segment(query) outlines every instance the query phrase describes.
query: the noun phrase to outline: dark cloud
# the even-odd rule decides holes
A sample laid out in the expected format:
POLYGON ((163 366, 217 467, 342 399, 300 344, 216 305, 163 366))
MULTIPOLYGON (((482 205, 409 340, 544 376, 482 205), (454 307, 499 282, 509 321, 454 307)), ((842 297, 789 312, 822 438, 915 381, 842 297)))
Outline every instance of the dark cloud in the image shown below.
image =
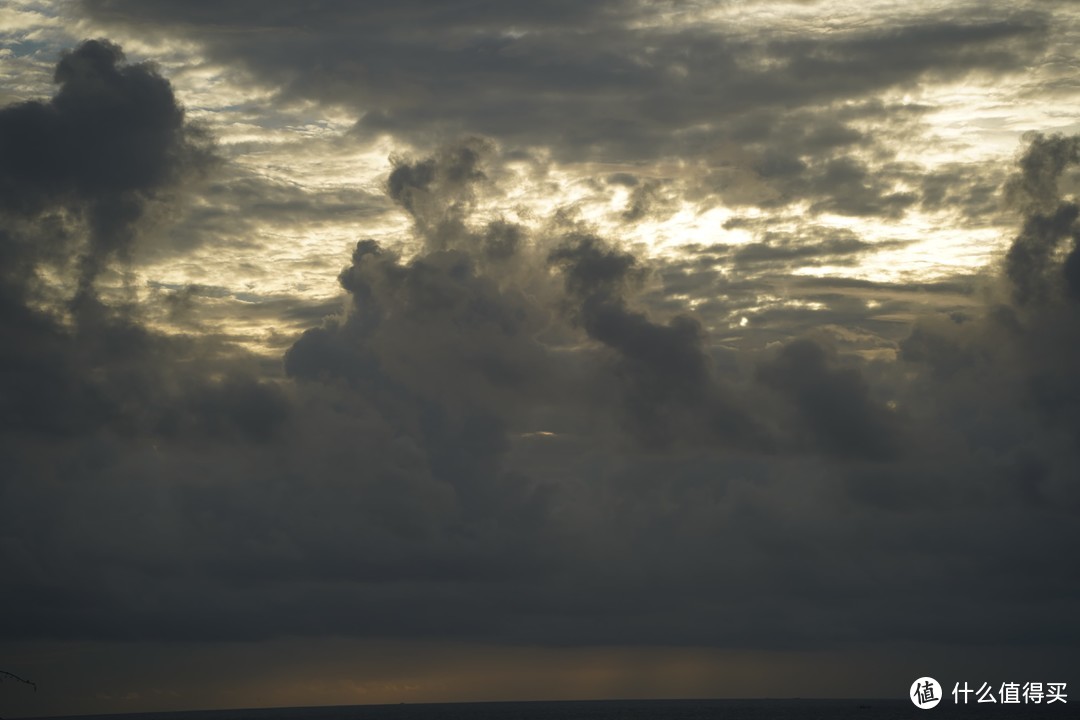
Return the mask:
POLYGON ((1078 207, 1072 199, 1063 198, 1058 185, 1064 169, 1079 162, 1076 137, 1032 135, 1019 163, 1019 170, 1005 186, 1005 195, 1020 212, 1020 228, 1004 258, 1005 295, 978 316, 958 315, 949 318, 923 319, 901 345, 902 357, 926 365, 958 387, 972 392, 971 382, 985 383, 1028 411, 1035 411, 1035 421, 1076 437, 1080 429, 1080 389, 1074 367, 1080 359, 1080 338, 1076 333, 1078 315, 1073 288, 1075 265, 1078 207))
POLYGON ((175 185, 183 175, 204 167, 211 159, 202 136, 186 123, 168 82, 147 65, 125 65, 120 47, 106 41, 90 40, 62 56, 53 78, 60 90, 49 102, 32 101, 3 108, 0 115, 0 192, 4 210, 29 217, 60 208, 85 214, 87 244, 81 254, 80 293, 87 294, 95 277, 111 259, 126 255, 134 243, 135 227, 149 199, 175 185))
POLYGON ((872 400, 866 383, 857 369, 838 367, 819 344, 809 340, 797 340, 785 345, 775 358, 759 367, 758 375, 763 382, 786 395, 798 410, 805 425, 805 432, 812 434, 828 451, 841 456, 880 460, 888 460, 895 456, 901 446, 897 424, 886 409, 872 400))
MULTIPOLYGON (((1080 389, 1075 368, 1080 360, 1077 307, 1071 285, 1074 269, 1077 206, 1071 198, 1063 197, 1058 184, 1065 170, 1078 162, 1076 137, 1033 135, 1019 162, 1019 170, 1005 186, 1005 196, 1020 213, 1020 228, 1004 258, 1005 285, 996 291, 993 303, 974 312, 920 318, 909 337, 900 343, 900 358, 929 372, 929 380, 914 385, 910 391, 935 395, 936 403, 952 408, 954 421, 971 445, 979 447, 994 441, 993 455, 1001 456, 998 471, 1015 494, 1028 503, 1045 501, 1047 492, 1066 504, 1075 502, 1074 487, 1062 479, 1076 472, 1076 453, 1062 452, 1057 443, 1073 443, 1080 434, 1080 389)), ((926 400, 908 402, 926 412, 926 400)))
POLYGON ((995 221, 1001 216, 1002 210, 999 193, 1005 179, 1006 169, 992 163, 974 164, 948 164, 931 173, 922 174, 918 181, 922 191, 921 206, 928 211, 948 210, 960 212, 966 223, 984 225, 995 221))
POLYGON ((899 176, 892 167, 873 171, 867 163, 849 156, 841 155, 828 158, 809 166, 798 160, 785 165, 779 160, 768 160, 759 167, 763 178, 771 182, 775 197, 754 203, 769 206, 785 205, 803 199, 810 203, 810 211, 815 214, 826 213, 858 217, 877 216, 887 218, 897 218, 918 202, 918 195, 912 192, 892 190, 899 176))
POLYGON ((4 224, 2 252, 5 257, 0 306, 0 331, 5 335, 3 425, 8 431, 81 432, 113 424, 131 430, 162 420, 142 413, 155 402, 149 397, 172 392, 164 387, 158 363, 185 347, 149 334, 122 310, 107 308, 97 296, 94 280, 114 261, 125 261, 135 239, 145 205, 212 161, 203 137, 187 125, 169 85, 150 65, 125 65, 120 48, 106 41, 88 41, 62 56, 56 68, 57 95, 47 102, 32 101, 0 108, 0 181, 4 224), (47 310, 50 290, 38 280, 40 270, 75 271, 77 292, 64 300, 71 314, 65 323, 64 308, 47 310))
MULTIPOLYGON (((895 128, 908 127, 931 107, 885 103, 878 95, 927 80, 957 80, 971 75, 1022 72, 1043 54, 1052 25, 1046 14, 1018 12, 983 13, 964 19, 944 11, 808 37, 777 32, 753 40, 722 27, 695 23, 672 26, 658 18, 661 8, 630 2, 591 3, 587 10, 560 3, 545 3, 543 12, 526 11, 523 4, 400 2, 367 4, 362 8, 330 3, 303 9, 291 2, 261 3, 251 13, 204 3, 155 3, 151 9, 122 0, 86 0, 79 7, 96 20, 151 32, 179 33, 203 43, 213 60, 240 64, 283 96, 348 105, 361 115, 356 128, 361 135, 387 133, 420 147, 434 148, 465 133, 480 133, 514 149, 547 147, 558 161, 640 162, 675 156, 694 160, 697 191, 689 199, 775 205, 809 200, 818 212, 899 217, 919 196, 892 187, 892 173, 881 174, 864 157, 890 158, 896 148, 859 127, 868 120, 895 128)), ((625 210, 629 221, 644 216, 650 191, 641 189, 625 210)))
POLYGON ((417 233, 431 249, 445 249, 468 241, 472 237, 464 223, 473 208, 475 186, 488 178, 481 167, 495 150, 490 140, 474 137, 444 148, 437 156, 413 162, 403 158, 392 158, 394 167, 387 181, 387 192, 390 198, 408 212, 414 222, 417 233))
POLYGON ((1070 298, 1075 301, 1080 301, 1080 243, 1077 243, 1074 235, 1074 247, 1067 257, 1063 265, 1063 269, 1066 285, 1066 290, 1070 298))
POLYGON ((642 272, 633 256, 609 247, 595 238, 587 236, 571 240, 552 251, 550 261, 563 270, 572 300, 572 315, 589 336, 613 352, 613 369, 622 386, 630 427, 642 444, 660 446, 703 439, 720 442, 761 441, 752 420, 742 411, 716 379, 705 345, 705 333, 699 321, 685 314, 676 315, 663 324, 652 321, 645 313, 629 308, 625 294, 642 272))
MULTIPOLYGON (((115 541, 137 544, 146 527, 132 528, 130 519, 147 508, 124 498, 124 487, 101 479, 111 470, 146 480, 137 468, 142 449, 169 442, 197 445, 212 441, 256 448, 270 439, 289 412, 282 393, 272 385, 255 379, 248 363, 192 338, 161 336, 141 325, 139 309, 127 303, 108 305, 94 286, 101 273, 123 264, 135 240, 145 205, 182 184, 192 171, 204 167, 208 159, 201 137, 186 125, 168 83, 146 65, 124 65, 118 46, 91 40, 64 55, 57 67, 58 94, 48 102, 29 102, 0 109, 0 181, 5 185, 1 251, 6 259, 0 279, 0 423, 5 527, 17 541, 4 543, 3 564, 12 591, 4 603, 6 637, 99 634, 102 621, 123 610, 108 583, 78 569, 83 562, 95 567, 115 541), (72 268, 76 274, 60 295, 39 277, 49 268, 61 273, 72 268), (79 504, 87 511, 87 533, 70 523, 79 504), (65 485, 85 482, 87 494, 68 492, 65 485), (60 573, 47 581, 40 573, 46 564, 60 573)), ((169 558, 143 556, 134 564, 169 565, 169 558)))
MULTIPOLYGON (((286 375, 312 387, 343 385, 416 451, 420 471, 452 493, 464 518, 476 519, 495 512, 509 517, 536 511, 532 481, 510 471, 503 462, 514 430, 522 429, 530 406, 550 390, 547 350, 536 338, 549 321, 549 312, 516 283, 515 272, 496 274, 492 268, 511 266, 527 241, 519 227, 495 220, 475 232, 468 228, 470 185, 484 178, 477 165, 484 145, 470 139, 431 158, 411 162, 399 161, 388 180, 388 194, 413 216, 415 233, 427 248, 409 261, 371 240, 358 241, 349 267, 338 278, 349 299, 344 315, 305 332, 285 354, 286 375)), ((523 516, 515 535, 534 523, 523 516)))
POLYGON ((229 244, 249 249, 257 242, 254 236, 267 227, 274 227, 279 233, 294 228, 310 229, 335 223, 355 221, 360 218, 376 218, 393 208, 382 194, 368 192, 355 188, 318 191, 246 173, 232 167, 219 171, 198 190, 203 202, 194 207, 184 207, 165 229, 166 247, 147 248, 149 252, 187 252, 204 244, 209 236, 219 246, 229 244))
POLYGON ((649 217, 661 220, 670 215, 677 203, 673 198, 665 194, 662 182, 657 180, 649 180, 635 186, 628 197, 626 207, 621 216, 625 222, 634 222, 649 217))
POLYGON ((1006 259, 1006 271, 1014 286, 1017 298, 1022 303, 1048 300, 1048 294, 1058 294, 1062 279, 1066 281, 1066 293, 1074 289, 1069 282, 1075 260, 1068 261, 1062 266, 1053 256, 1063 240, 1080 238, 1080 229, 1076 224, 1080 209, 1075 201, 1062 199, 1058 187, 1058 181, 1066 167, 1080 162, 1080 141, 1075 137, 1034 135, 1031 139, 1029 148, 1020 161, 1021 172, 1006 186, 1006 194, 1022 211, 1024 218, 1023 227, 1009 249, 1006 259))
POLYGON ((892 240, 870 242, 862 239, 854 232, 836 228, 807 226, 798 234, 768 231, 769 220, 749 222, 736 218, 725 223, 725 229, 756 228, 759 239, 752 242, 735 245, 719 243, 707 246, 694 247, 689 250, 705 258, 732 264, 736 269, 747 271, 777 270, 789 267, 806 267, 823 264, 853 264, 871 253, 902 247, 911 243, 892 240))
POLYGON ((135 191, 145 192, 164 185, 175 172, 179 154, 184 150, 183 112, 177 105, 168 82, 146 65, 122 65, 123 55, 119 47, 107 41, 87 41, 61 59, 53 76, 60 90, 50 102, 31 102, 6 107, 2 115, 5 207, 30 213, 69 195, 80 200, 97 200, 105 196, 135 191))
MULTIPOLYGON (((1059 181, 1075 161, 1075 140, 1035 137, 1007 194, 1022 212, 1021 227, 999 280, 963 278, 922 285, 799 275, 794 270, 899 246, 811 225, 788 235, 747 219, 729 224, 758 235, 745 246, 713 241, 668 258, 647 258, 560 210, 529 227, 481 208, 505 191, 506 159, 566 131, 566 156, 661 154, 673 145, 640 143, 709 116, 726 90, 733 114, 822 103, 922 77, 1016 68, 1045 29, 1039 17, 866 29, 824 42, 768 41, 770 63, 747 71, 725 39, 686 29, 657 34, 654 64, 642 63, 605 5, 479 4, 463 14, 412 2, 375 7, 361 23, 352 4, 316 6, 304 21, 327 33, 321 44, 324 72, 312 80, 313 39, 294 27, 297 7, 258 4, 265 33, 245 33, 254 6, 158 4, 144 12, 186 33, 214 23, 210 52, 243 62, 290 93, 333 99, 353 91, 403 137, 420 137, 438 123, 430 108, 444 105, 448 121, 496 129, 496 141, 471 135, 424 155, 392 157, 383 199, 302 193, 225 168, 214 179, 223 203, 191 223, 206 230, 251 227, 226 216, 256 212, 273 224, 401 209, 411 226, 392 241, 359 240, 338 279, 344 302, 289 306, 300 333, 277 362, 250 355, 199 329, 197 303, 289 303, 255 286, 244 298, 224 286, 158 283, 150 304, 95 291, 105 272, 120 274, 149 205, 179 193, 207 157, 165 82, 147 65, 124 65, 115 45, 87 42, 61 60, 57 98, 0 109, 4 225, 0 239, 0 556, 7 586, 0 600, 0 637, 30 640, 260 640, 284 635, 443 638, 500 643, 709 645, 754 650, 912 641, 979 648, 989 626, 1010 646, 1073 648, 1076 638, 1077 562, 1051 550, 1075 546, 1080 408, 1075 206, 1059 181), (619 88, 659 88, 660 78, 693 91, 644 111, 619 88), (456 96, 452 74, 466 69, 492 80, 483 108, 456 96), (370 76, 345 88, 337 75, 357 47, 371 53, 370 76), (162 307, 193 331, 166 336, 149 320, 162 307), (569 130, 545 123, 578 102, 585 110, 569 130), (449 87, 414 83, 442 62, 449 87), (562 30, 573 21, 591 42, 573 44, 562 30), (69 271, 56 288, 42 268, 69 271), (952 314, 926 313, 926 297, 952 314)), ((810 212, 895 217, 913 205, 986 193, 963 171, 943 190, 897 191, 911 166, 861 161, 855 149, 875 149, 862 132, 826 112, 789 146, 737 158, 773 198, 805 199, 810 212)), ((631 191, 625 222, 662 216, 668 198, 700 181, 608 170, 594 187, 631 191)), ((123 3, 91 5, 115 21, 123 3)))
POLYGON ((381 394, 396 388, 407 395, 425 387, 424 398, 439 403, 452 397, 456 408, 494 408, 503 404, 502 395, 536 382, 542 369, 542 348, 532 338, 544 323, 544 314, 516 289, 502 289, 490 278, 479 274, 471 256, 455 250, 437 251, 406 263, 371 240, 358 242, 351 266, 341 273, 340 283, 352 298, 346 316, 306 333, 286 355, 286 371, 292 376, 308 378, 341 378, 381 394))

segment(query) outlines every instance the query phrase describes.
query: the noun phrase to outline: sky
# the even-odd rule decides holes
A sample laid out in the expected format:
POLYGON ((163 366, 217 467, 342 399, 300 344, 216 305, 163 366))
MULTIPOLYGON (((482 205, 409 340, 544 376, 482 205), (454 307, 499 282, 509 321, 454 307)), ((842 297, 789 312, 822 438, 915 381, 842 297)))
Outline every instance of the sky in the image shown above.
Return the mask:
POLYGON ((1062 1, 440 1, 10 0, 0 12, 0 668, 38 684, 0 683, 0 713, 6 716, 232 707, 442 701, 666 697, 901 697, 918 676, 953 682, 1076 682, 1080 661, 1080 221, 1080 5, 1062 1))

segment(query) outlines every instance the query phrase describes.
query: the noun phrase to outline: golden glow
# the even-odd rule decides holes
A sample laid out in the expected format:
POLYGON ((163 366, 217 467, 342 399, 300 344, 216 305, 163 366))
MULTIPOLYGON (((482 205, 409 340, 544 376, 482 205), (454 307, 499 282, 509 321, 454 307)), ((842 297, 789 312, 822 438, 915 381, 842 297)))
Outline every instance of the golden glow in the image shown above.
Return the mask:
POLYGON ((917 648, 870 651, 854 648, 824 651, 755 651, 666 647, 547 647, 476 645, 430 642, 395 642, 342 639, 287 639, 256 643, 223 643, 169 648, 146 643, 135 646, 82 643, 46 644, 18 652, 21 660, 34 666, 39 684, 65 688, 64 696, 51 698, 50 714, 64 713, 69 708, 84 712, 140 712, 176 709, 280 707, 331 705, 499 701, 684 698, 871 697, 894 696, 894 678, 911 676, 925 657, 917 648))

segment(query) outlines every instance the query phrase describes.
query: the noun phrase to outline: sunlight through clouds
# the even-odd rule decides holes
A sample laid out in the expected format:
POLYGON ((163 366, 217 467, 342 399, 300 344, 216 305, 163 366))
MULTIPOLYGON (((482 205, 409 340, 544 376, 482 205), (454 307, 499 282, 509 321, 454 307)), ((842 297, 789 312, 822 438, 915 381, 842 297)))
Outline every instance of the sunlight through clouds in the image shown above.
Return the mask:
POLYGON ((1080 479, 1080 5, 1062 0, 592 1, 13 0, 0 6, 0 569, 0 671, 35 677, 42 693, 0 696, 0 714, 30 716, 293 704, 714 696, 893 698, 936 664, 938 675, 1065 678, 1076 667, 1080 566, 1064 549, 1079 543, 1080 479))

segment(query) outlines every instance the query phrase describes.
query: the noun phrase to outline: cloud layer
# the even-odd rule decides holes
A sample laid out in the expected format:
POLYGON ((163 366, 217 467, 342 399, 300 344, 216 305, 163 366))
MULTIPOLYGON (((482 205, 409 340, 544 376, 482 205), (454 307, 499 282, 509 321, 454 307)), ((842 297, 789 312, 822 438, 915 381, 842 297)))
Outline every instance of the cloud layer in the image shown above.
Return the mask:
POLYGON ((0 468, 0 637, 6 642, 268 642, 287 637, 451 641, 495 645, 708 647, 742 651, 817 651, 918 642, 976 656, 989 631, 1001 645, 1075 660, 1080 569, 1072 557, 1080 498, 1080 231, 1078 135, 1030 133, 1014 166, 960 162, 930 170, 900 157, 895 134, 874 136, 863 122, 900 133, 922 111, 882 101, 885 91, 1021 71, 1056 34, 1048 14, 1022 12, 963 21, 926 12, 896 28, 876 23, 815 43, 777 32, 760 42, 648 7, 618 3, 483 4, 450 10, 411 1, 364 9, 330 3, 300 12, 292 4, 155 3, 138 11, 118 1, 82 3, 94 21, 199 39, 212 62, 233 64, 276 89, 275 101, 350 106, 360 118, 333 142, 352 150, 385 132, 400 142, 376 183, 344 191, 258 175, 185 108, 158 66, 127 61, 116 43, 88 39, 59 57, 53 95, 0 107, 0 468), (217 251, 256 265, 270 226, 308 226, 353 217, 398 223, 352 237, 333 288, 316 297, 272 293, 269 267, 239 291, 225 274, 199 283, 138 284, 156 263, 197 264, 217 251), (837 217, 890 222, 939 209, 968 231, 988 222, 1004 249, 999 264, 923 283, 806 272, 856 266, 918 242, 834 222, 837 217), (635 242, 634 229, 690 211, 725 210, 722 237, 696 237, 667 254, 635 242), (209 325, 234 312, 287 328, 258 351, 209 325), (549 189, 555 201, 526 203, 522 187, 549 189), (604 197, 607 215, 589 215, 591 197, 604 197))

